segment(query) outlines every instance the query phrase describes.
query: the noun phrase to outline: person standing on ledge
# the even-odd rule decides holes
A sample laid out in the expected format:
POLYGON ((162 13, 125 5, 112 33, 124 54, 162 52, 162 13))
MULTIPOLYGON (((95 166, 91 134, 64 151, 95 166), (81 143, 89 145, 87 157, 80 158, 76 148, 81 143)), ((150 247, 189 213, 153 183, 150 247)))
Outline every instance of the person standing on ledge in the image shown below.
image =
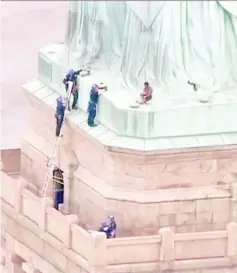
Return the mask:
POLYGON ((99 100, 99 96, 102 92, 106 90, 106 87, 104 86, 103 85, 101 89, 97 84, 93 84, 90 93, 90 100, 89 100, 87 112, 88 112, 88 120, 87 122, 90 127, 93 127, 97 126, 94 121, 96 117, 97 111, 97 105, 99 100))
POLYGON ((59 137, 60 135, 61 130, 64 119, 66 107, 66 105, 63 101, 62 97, 61 96, 57 99, 56 103, 57 101, 57 106, 55 115, 56 121, 56 137, 59 137))
POLYGON ((141 104, 148 104, 146 103, 152 99, 153 90, 151 86, 150 86, 148 82, 145 82, 144 84, 144 88, 142 94, 141 92, 140 97, 142 101, 138 102, 141 104))
MULTIPOLYGON (((78 108, 77 106, 79 95, 78 91, 78 87, 77 76, 83 71, 82 69, 80 70, 75 71, 72 69, 70 69, 63 80, 63 82, 65 86, 66 92, 68 92, 68 88, 70 80, 73 84, 72 89, 73 98, 72 109, 76 109, 75 110, 78 108)), ((71 109, 70 104, 68 104, 68 110, 70 111, 71 109)), ((68 99, 70 103, 70 100, 71 94, 66 94, 69 95, 68 99)))

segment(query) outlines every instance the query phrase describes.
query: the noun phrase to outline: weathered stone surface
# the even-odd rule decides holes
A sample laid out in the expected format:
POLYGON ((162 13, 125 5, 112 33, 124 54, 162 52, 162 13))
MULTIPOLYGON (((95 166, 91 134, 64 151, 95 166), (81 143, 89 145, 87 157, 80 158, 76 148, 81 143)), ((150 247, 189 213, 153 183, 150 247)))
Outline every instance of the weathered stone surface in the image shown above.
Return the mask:
MULTIPOLYGON (((118 150, 109 150, 100 145, 85 133, 76 131, 66 123, 65 131, 70 140, 70 144, 66 139, 61 143, 72 148, 60 149, 59 166, 68 169, 72 160, 75 167, 71 175, 70 183, 66 187, 69 213, 78 213, 81 224, 96 228, 101 220, 109 214, 114 214, 117 218, 121 231, 124 229, 137 234, 139 229, 151 230, 155 233, 157 228, 165 226, 180 227, 176 230, 184 229, 196 231, 208 227, 215 230, 215 224, 226 224, 232 216, 227 213, 222 213, 231 209, 229 183, 221 180, 236 160, 232 149, 213 150, 203 149, 198 152, 190 150, 181 153, 165 151, 146 156, 129 151, 122 153, 118 150), (189 218, 185 220, 185 215, 189 213, 189 218), (181 228, 182 222, 187 228, 181 228), (92 158, 87 154, 93 154, 92 158), (175 216, 168 216, 170 213, 175 216)), ((51 155, 53 144, 53 139, 45 139, 45 133, 37 131, 30 131, 23 137, 22 156, 22 169, 24 177, 32 183, 40 193, 48 159, 51 155)), ((48 193, 52 192, 52 187, 50 183, 48 193)), ((45 111, 49 110, 46 106, 45 111)))
MULTIPOLYGON (((15 220, 10 216, 3 212, 2 215, 5 220, 3 224, 8 233, 16 240, 21 244, 27 247, 24 250, 28 252, 22 253, 17 253, 27 260, 27 257, 29 257, 29 251, 34 254, 35 255, 41 257, 50 264, 52 268, 57 268, 57 271, 53 271, 54 273, 67 272, 67 268, 69 268, 67 264, 73 262, 66 258, 62 252, 62 248, 56 249, 48 244, 47 239, 42 236, 43 234, 38 233, 38 234, 31 231, 31 227, 27 227, 25 224, 23 227, 19 220, 15 220)), ((40 269, 43 272, 47 272, 45 271, 40 269)), ((80 266, 76 266, 80 269, 80 266)))

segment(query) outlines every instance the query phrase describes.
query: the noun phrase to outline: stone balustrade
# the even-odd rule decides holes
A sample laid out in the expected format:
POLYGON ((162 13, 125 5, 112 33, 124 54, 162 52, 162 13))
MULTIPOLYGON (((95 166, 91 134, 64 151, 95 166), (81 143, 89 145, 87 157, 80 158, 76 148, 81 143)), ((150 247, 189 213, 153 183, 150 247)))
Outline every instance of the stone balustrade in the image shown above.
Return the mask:
MULTIPOLYGON (((175 269, 180 267, 184 267, 183 262, 186 261, 186 266, 190 267, 198 261, 203 265, 208 261, 213 261, 212 266, 214 262, 232 263, 236 262, 237 254, 237 223, 232 222, 227 224, 226 230, 192 233, 183 233, 175 234, 171 228, 161 228, 156 236, 144 236, 138 237, 118 238, 108 241, 103 233, 95 232, 89 232, 83 229, 78 224, 78 217, 75 215, 63 215, 52 207, 52 200, 49 198, 40 198, 26 189, 27 185, 19 180, 13 180, 3 173, 1 182, 2 190, 2 209, 4 214, 15 214, 19 224, 28 221, 27 227, 39 237, 43 237, 49 243, 54 241, 54 244, 61 244, 62 254, 72 259, 84 269, 84 272, 116 272, 130 272, 131 268, 134 270, 148 270, 148 272, 159 268, 168 269, 175 269)), ((27 262, 28 257, 22 249, 17 254, 22 254, 22 258, 27 262)), ((20 249, 20 243, 17 242, 13 250, 20 249)), ((3 224, 6 233, 10 232, 5 225, 4 219, 3 224)), ((53 272, 65 272, 62 265, 62 270, 53 272)), ((56 263, 60 263, 60 258, 56 263)), ((40 267, 40 271, 45 272, 40 267)), ((26 245, 25 248, 30 247, 26 245)))

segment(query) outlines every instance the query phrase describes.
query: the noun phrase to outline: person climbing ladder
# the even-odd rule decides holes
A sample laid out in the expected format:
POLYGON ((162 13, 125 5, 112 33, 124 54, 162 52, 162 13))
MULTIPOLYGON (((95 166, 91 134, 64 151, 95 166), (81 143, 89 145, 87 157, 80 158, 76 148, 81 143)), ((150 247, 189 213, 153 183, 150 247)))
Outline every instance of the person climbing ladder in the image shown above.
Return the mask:
POLYGON ((58 97, 56 101, 57 103, 56 111, 55 115, 56 121, 56 137, 59 137, 60 135, 61 129, 63 124, 65 113, 66 108, 66 104, 63 101, 62 97, 60 97, 62 96, 58 97))

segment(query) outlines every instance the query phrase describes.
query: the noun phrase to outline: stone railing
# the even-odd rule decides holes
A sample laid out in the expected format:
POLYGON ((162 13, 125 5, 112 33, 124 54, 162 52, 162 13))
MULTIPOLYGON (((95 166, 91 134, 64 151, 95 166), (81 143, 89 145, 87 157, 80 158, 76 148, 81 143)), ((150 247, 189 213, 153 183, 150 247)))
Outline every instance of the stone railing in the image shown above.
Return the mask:
MULTIPOLYGON (((1 180, 3 209, 7 206, 20 215, 19 220, 26 219, 34 224, 38 229, 37 233, 47 234, 53 237, 67 249, 74 253, 84 261, 84 267, 87 272, 118 272, 125 272, 151 271, 159 268, 166 269, 177 269, 194 268, 199 262, 199 266, 215 266, 215 263, 236 263, 237 257, 237 223, 228 223, 226 230, 207 232, 175 234, 170 227, 159 229, 157 236, 148 236, 124 238, 118 238, 108 241, 103 233, 95 232, 87 232, 78 225, 78 217, 75 215, 63 215, 52 207, 52 200, 49 198, 39 198, 29 191, 26 184, 12 179, 2 173, 2 182, 1 180)), ((75 263, 79 262, 75 259, 75 263)))

